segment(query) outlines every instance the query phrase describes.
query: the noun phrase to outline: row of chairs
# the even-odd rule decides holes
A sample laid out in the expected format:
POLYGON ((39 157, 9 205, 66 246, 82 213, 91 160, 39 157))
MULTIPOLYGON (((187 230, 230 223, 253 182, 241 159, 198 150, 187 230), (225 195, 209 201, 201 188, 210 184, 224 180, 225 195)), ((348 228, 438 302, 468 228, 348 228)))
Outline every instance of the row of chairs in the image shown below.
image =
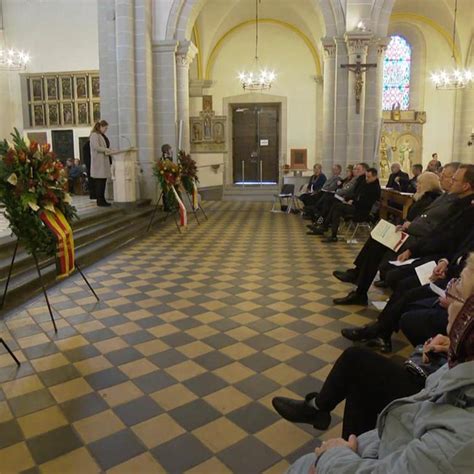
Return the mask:
MULTIPOLYGON (((281 189, 280 193, 274 195, 273 205, 271 211, 272 212, 285 212, 289 214, 294 211, 302 211, 300 203, 295 193, 295 184, 284 184, 281 189)), ((349 244, 353 243, 357 243, 356 237, 361 229, 366 229, 369 233, 372 229, 375 218, 371 218, 373 210, 367 219, 348 218, 344 219, 344 225, 340 227, 341 232, 345 233, 344 238, 349 244)))

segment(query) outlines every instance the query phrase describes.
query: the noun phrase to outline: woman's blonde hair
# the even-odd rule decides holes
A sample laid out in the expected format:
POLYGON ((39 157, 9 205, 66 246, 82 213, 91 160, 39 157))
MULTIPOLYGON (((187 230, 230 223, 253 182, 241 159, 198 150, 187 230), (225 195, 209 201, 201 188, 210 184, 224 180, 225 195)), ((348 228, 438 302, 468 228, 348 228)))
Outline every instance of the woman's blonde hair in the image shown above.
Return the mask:
POLYGON ((426 192, 435 191, 442 192, 439 176, 435 173, 426 171, 417 177, 417 184, 419 184, 419 188, 413 197, 415 201, 420 199, 426 192))
POLYGON ((91 133, 101 133, 100 129, 102 128, 100 127, 104 127, 108 126, 108 122, 104 120, 102 120, 95 123, 93 128, 92 129, 91 133))
POLYGON ((474 252, 471 252, 468 257, 466 261, 465 268, 466 269, 471 273, 471 277, 469 281, 468 288, 469 295, 464 295, 466 299, 470 296, 474 294, 474 252))

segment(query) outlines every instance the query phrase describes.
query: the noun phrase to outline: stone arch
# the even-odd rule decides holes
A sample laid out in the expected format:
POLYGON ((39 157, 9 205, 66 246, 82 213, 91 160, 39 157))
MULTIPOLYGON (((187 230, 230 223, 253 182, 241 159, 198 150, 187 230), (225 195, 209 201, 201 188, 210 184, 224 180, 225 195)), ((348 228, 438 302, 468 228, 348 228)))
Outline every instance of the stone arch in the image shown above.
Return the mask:
MULTIPOLYGON (((191 39, 192 31, 193 26, 200 12, 207 0, 173 0, 168 18, 166 29, 166 40, 187 40, 191 39)), ((345 15, 340 0, 312 0, 313 4, 319 7, 322 15, 324 27, 326 28, 325 36, 335 36, 338 34, 342 35, 345 30, 345 15)), ((395 0, 385 0, 389 2, 395 0)))
POLYGON ((386 36, 389 26, 390 18, 394 4, 396 0, 374 0, 372 7, 371 15, 371 19, 372 29, 376 35, 382 36, 386 36))
MULTIPOLYGON (((263 24, 273 24, 279 26, 296 34, 304 43, 306 47, 307 47, 313 58, 315 66, 315 74, 320 77, 321 73, 321 61, 317 50, 308 37, 298 28, 292 24, 283 21, 270 18, 264 18, 259 21, 263 24)), ((253 20, 249 20, 238 24, 223 34, 216 42, 208 57, 205 76, 206 79, 211 79, 211 72, 216 59, 217 55, 223 44, 233 33, 253 23, 253 20)))

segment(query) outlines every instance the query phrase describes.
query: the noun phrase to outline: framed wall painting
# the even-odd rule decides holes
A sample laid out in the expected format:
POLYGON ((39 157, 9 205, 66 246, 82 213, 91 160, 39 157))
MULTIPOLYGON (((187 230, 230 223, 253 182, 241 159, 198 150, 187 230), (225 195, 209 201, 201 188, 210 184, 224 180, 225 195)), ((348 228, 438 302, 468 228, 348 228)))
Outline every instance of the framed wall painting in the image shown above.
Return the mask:
POLYGON ((89 107, 87 102, 80 102, 76 104, 77 106, 77 112, 76 123, 79 125, 87 125, 90 123, 89 118, 89 107))
POLYGON ((92 105, 92 113, 93 123, 100 121, 100 102, 93 102, 92 105))
POLYGON ((45 85, 47 100, 49 101, 54 100, 58 100, 59 97, 57 83, 57 78, 55 77, 48 77, 46 78, 45 79, 45 85))
POLYGON ((78 99, 87 99, 88 95, 88 84, 87 77, 85 76, 76 76, 75 79, 75 98, 78 99))
POLYGON ((39 145, 43 145, 47 144, 47 133, 45 132, 29 132, 28 131, 27 136, 30 141, 34 141, 38 143, 39 145))
POLYGON ((74 110, 73 103, 62 103, 61 106, 61 119, 62 125, 73 125, 74 123, 74 110))
POLYGON ((57 154, 58 158, 63 162, 69 158, 74 158, 74 141, 73 130, 52 130, 51 134, 52 136, 52 147, 53 151, 57 154))
POLYGON ((47 104, 47 122, 48 126, 58 126, 60 123, 59 116, 60 118, 59 111, 59 104, 55 103, 56 104, 47 104))
POLYGON ((73 94, 72 77, 61 77, 60 81, 61 83, 61 99, 64 100, 72 100, 73 98, 73 94))
POLYGON ((32 108, 32 112, 33 126, 37 127, 46 125, 44 109, 44 105, 33 105, 32 108))
POLYGON ((42 78, 38 77, 39 78, 32 78, 30 82, 31 87, 30 94, 31 100, 34 102, 43 101, 43 82, 42 78))
POLYGON ((307 168, 307 149, 291 149, 291 155, 290 153, 291 159, 291 169, 302 169, 306 170, 307 168))
POLYGON ((99 98, 100 96, 100 77, 98 76, 91 76, 91 92, 92 98, 99 98))

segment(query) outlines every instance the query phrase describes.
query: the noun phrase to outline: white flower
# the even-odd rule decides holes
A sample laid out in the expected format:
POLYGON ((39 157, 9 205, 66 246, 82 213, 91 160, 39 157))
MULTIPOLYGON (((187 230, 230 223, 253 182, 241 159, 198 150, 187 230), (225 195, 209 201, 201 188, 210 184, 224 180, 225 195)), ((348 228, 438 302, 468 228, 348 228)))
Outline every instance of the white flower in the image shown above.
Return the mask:
POLYGON ((7 182, 14 186, 18 185, 17 184, 18 179, 15 173, 13 173, 8 177, 7 182))
POLYGON ((29 207, 34 211, 35 211, 35 212, 39 210, 41 208, 35 203, 37 202, 32 201, 30 202, 28 202, 29 207))
POLYGON ((56 212, 54 206, 50 201, 49 203, 44 206, 44 209, 48 210, 54 213, 56 212))
POLYGON ((70 204, 72 203, 72 198, 70 194, 69 193, 65 193, 64 197, 64 201, 65 203, 70 204))

